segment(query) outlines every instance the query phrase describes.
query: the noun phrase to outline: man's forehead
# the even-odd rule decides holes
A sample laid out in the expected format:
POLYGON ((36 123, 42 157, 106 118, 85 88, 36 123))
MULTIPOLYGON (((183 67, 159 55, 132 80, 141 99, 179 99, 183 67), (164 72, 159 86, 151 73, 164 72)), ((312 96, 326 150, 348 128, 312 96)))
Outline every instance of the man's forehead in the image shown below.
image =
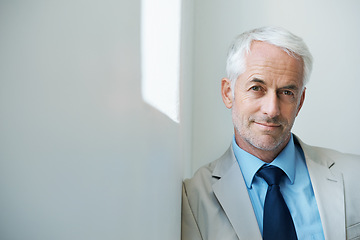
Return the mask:
POLYGON ((298 85, 302 84, 303 76, 303 63, 301 58, 296 58, 290 54, 286 52, 281 48, 271 44, 264 42, 258 41, 254 41, 251 46, 250 52, 245 56, 245 79, 243 78, 244 81, 249 83, 250 80, 258 79, 267 82, 271 80, 278 79, 286 79, 286 84, 293 85, 298 85))

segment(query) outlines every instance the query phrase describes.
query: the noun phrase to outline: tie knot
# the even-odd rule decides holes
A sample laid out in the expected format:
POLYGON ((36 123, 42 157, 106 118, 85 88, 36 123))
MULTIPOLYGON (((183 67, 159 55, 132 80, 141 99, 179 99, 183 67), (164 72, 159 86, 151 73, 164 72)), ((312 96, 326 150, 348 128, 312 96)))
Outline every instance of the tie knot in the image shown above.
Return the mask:
POLYGON ((281 179, 284 174, 284 172, 279 168, 275 166, 265 166, 267 167, 262 167, 258 170, 257 175, 264 179, 267 183, 270 186, 275 185, 279 185, 281 179))

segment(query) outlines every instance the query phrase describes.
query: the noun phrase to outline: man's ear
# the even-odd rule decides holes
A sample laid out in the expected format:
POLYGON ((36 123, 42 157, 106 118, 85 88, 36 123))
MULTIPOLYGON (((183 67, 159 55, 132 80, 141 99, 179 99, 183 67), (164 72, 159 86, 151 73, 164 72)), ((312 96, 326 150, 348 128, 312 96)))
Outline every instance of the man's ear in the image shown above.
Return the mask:
POLYGON ((223 78, 221 82, 221 92, 223 101, 225 105, 228 109, 231 109, 233 104, 233 100, 234 98, 232 92, 231 85, 231 81, 229 79, 225 78, 223 78))
POLYGON ((296 116, 298 116, 299 113, 301 108, 302 108, 305 98, 306 87, 305 86, 301 96, 297 112, 296 116))

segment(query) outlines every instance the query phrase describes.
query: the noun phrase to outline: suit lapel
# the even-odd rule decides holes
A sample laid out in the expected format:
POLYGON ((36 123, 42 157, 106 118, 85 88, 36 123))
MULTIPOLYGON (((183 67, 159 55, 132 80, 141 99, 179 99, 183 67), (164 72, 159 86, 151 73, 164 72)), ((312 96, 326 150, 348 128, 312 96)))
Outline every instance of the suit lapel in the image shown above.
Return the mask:
POLYGON ((331 168, 335 163, 329 158, 320 153, 314 148, 300 142, 301 145, 304 151, 306 161, 309 173, 318 207, 325 237, 328 240, 335 240, 346 239, 345 216, 344 191, 343 182, 341 173, 338 173, 331 168))
POLYGON ((240 240, 241 239, 261 240, 262 238, 249 196, 247 190, 242 174, 234 156, 232 148, 231 147, 223 157, 223 161, 219 161, 219 163, 214 170, 213 177, 220 178, 213 185, 213 191, 234 229, 240 240))

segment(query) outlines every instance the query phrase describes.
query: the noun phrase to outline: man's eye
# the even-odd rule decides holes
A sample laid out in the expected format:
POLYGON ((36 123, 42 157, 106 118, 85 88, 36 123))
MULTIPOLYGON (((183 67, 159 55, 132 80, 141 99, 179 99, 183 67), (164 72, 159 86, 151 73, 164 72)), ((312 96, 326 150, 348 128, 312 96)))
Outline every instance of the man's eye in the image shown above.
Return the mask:
POLYGON ((293 92, 286 90, 284 90, 283 93, 285 95, 289 95, 290 96, 294 95, 293 92))
POLYGON ((262 89, 258 86, 253 86, 252 85, 251 90, 255 91, 259 91, 262 89))

